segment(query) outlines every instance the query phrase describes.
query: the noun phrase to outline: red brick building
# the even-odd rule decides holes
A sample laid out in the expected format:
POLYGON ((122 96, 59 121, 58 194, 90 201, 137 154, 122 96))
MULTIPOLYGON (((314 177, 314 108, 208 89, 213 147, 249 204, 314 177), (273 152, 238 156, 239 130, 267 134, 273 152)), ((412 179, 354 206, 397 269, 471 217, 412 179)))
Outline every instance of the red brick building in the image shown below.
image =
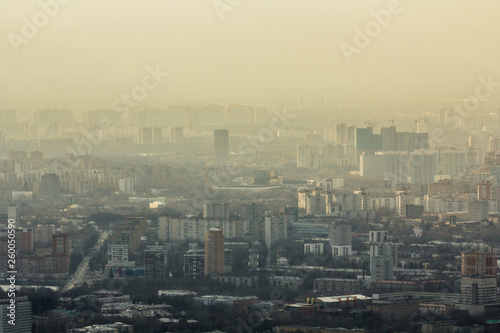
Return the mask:
POLYGON ((461 271, 462 275, 471 276, 497 276, 497 256, 493 254, 484 252, 474 251, 462 252, 461 263, 461 271))
MULTIPOLYGON (((71 254, 69 234, 65 233, 52 235, 52 253, 45 255, 20 254, 16 255, 15 269, 18 275, 23 277, 42 278, 47 276, 60 277, 66 276, 69 272, 70 252, 71 254)), ((4 273, 12 269, 8 269, 8 258, 7 253, 4 249, 4 240, 0 238, 0 270, 4 273)))

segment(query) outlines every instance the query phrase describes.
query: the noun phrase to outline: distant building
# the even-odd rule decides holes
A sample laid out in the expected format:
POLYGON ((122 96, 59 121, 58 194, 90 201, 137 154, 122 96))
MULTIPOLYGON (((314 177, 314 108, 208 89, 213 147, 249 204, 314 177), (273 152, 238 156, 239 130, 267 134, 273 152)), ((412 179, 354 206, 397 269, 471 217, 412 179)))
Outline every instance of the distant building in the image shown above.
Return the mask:
POLYGON ((330 246, 332 247, 332 256, 336 257, 339 256, 350 256, 352 253, 352 227, 350 223, 332 223, 328 226, 330 246))
POLYGON ((128 258, 129 249, 128 245, 124 244, 109 244, 108 247, 108 265, 111 266, 119 266, 128 267, 130 264, 128 258))
POLYGON ((335 131, 335 142, 338 144, 355 144, 356 129, 355 126, 343 123, 341 124, 336 124, 335 131))
POLYGON ((158 290, 158 296, 177 297, 193 297, 197 296, 197 293, 189 290, 158 290))
POLYGON ((252 224, 250 221, 241 219, 205 219, 193 217, 189 218, 185 217, 173 217, 169 216, 164 218, 160 216, 159 223, 159 237, 161 240, 178 241, 193 240, 204 241, 206 233, 210 228, 218 227, 222 228, 225 239, 236 238, 242 239, 249 236, 252 229, 252 224))
POLYGON ((257 248, 250 248, 249 251, 248 267, 254 268, 258 267, 259 261, 259 249, 257 248))
POLYGON ((171 127, 170 130, 170 143, 175 144, 179 144, 183 143, 184 137, 183 132, 183 128, 181 127, 171 127))
POLYGON ((121 114, 111 109, 97 109, 93 110, 89 110, 84 112, 82 116, 83 122, 86 126, 91 127, 98 126, 104 123, 113 122, 111 123, 117 124, 122 122, 121 118, 121 114))
POLYGON ((284 209, 284 213, 287 217, 288 218, 288 222, 297 222, 298 220, 298 207, 294 206, 286 206, 284 209))
POLYGON ((2 133, 15 131, 16 127, 16 123, 17 119, 16 110, 0 110, 0 130, 2 133))
POLYGON ((446 289, 446 281, 442 280, 415 281, 392 281, 378 280, 371 283, 373 293, 387 293, 410 292, 440 292, 446 289))
POLYGON ((203 218, 227 219, 229 219, 230 214, 229 209, 229 204, 227 203, 205 203, 204 206, 203 214, 203 218))
POLYGON ((299 277, 293 276, 279 276, 273 275, 268 279, 270 287, 277 288, 292 289, 294 290, 304 285, 304 279, 299 277))
POLYGON ((297 162, 297 168, 308 168, 317 169, 321 167, 322 163, 322 152, 320 147, 310 145, 306 144, 298 144, 296 152, 297 162))
POLYGON ((224 283, 228 283, 234 285, 238 287, 242 286, 243 287, 256 287, 258 284, 259 278, 256 276, 230 276, 224 275, 222 276, 212 276, 211 279, 218 282, 224 283))
MULTIPOLYGON (((52 245, 51 249, 42 255, 34 255, 30 249, 33 249, 32 233, 31 229, 24 229, 17 232, 17 237, 19 254, 17 255, 15 267, 18 275, 25 278, 42 277, 49 276, 61 278, 65 278, 69 272, 69 265, 71 249, 70 243, 69 234, 65 233, 57 234, 52 235, 52 245)), ((2 245, 0 253, 0 274, 5 274, 8 270, 8 259, 7 246, 2 245)), ((0 244, 6 244, 4 240, 0 240, 0 244)), ((0 236, 1 239, 5 236, 0 236)))
POLYGON ((484 312, 484 305, 497 302, 497 259, 496 255, 489 253, 476 251, 462 252, 461 285, 462 302, 456 306, 460 309, 466 310, 470 313, 480 314, 484 312))
POLYGON ((368 201, 366 193, 360 191, 355 193, 347 194, 340 194, 335 196, 335 202, 342 207, 341 208, 342 213, 354 212, 361 211, 367 211, 369 207, 368 206, 368 201))
POLYGON ((278 333, 347 333, 345 332, 354 333, 364 333, 367 331, 364 329, 356 329, 348 330, 342 327, 334 328, 321 327, 299 326, 295 325, 293 326, 277 326, 273 328, 273 332, 278 333))
POLYGON ((163 144, 163 129, 159 127, 153 127, 153 144, 155 145, 159 145, 163 144))
POLYGON ((134 180, 131 178, 125 178, 123 179, 119 179, 119 191, 126 194, 133 194, 135 193, 134 186, 134 180))
POLYGON ((273 247, 278 241, 287 239, 287 217, 284 215, 272 215, 271 212, 266 212, 264 224, 264 236, 266 247, 269 249, 273 247))
POLYGON ((324 244, 322 243, 304 243, 304 254, 305 256, 316 255, 323 255, 324 253, 324 244))
POLYGON ((480 221, 489 217, 488 210, 488 201, 474 201, 469 203, 469 219, 473 221, 480 221))
POLYGON ((388 240, 388 231, 386 230, 384 231, 369 231, 369 242, 374 243, 387 242, 388 240))
POLYGON ((414 219, 421 218, 423 214, 424 210, 424 205, 407 204, 405 206, 404 216, 409 219, 414 219))
POLYGON ((219 130, 214 130, 214 154, 215 160, 219 162, 227 159, 229 154, 229 131, 226 129, 217 129, 219 130))
POLYGON ((318 191, 312 195, 308 195, 306 198, 306 215, 326 215, 330 214, 331 202, 331 197, 332 199, 331 193, 322 194, 318 191))
POLYGON ((436 175, 448 175, 454 178, 458 177, 465 171, 466 167, 466 152, 458 150, 450 149, 439 149, 436 155, 437 162, 437 166, 436 175))
POLYGON ((33 191, 12 191, 12 201, 26 201, 33 200, 33 195, 34 195, 33 191))
POLYGON ((491 303, 495 303, 497 300, 497 282, 496 277, 480 276, 461 276, 461 291, 464 303, 466 304, 479 305, 491 303))
POLYGON ((261 219, 263 215, 263 209, 261 205, 254 203, 249 203, 251 204, 244 205, 243 208, 242 213, 242 217, 250 221, 256 221, 261 219))
POLYGON ((224 239, 223 232, 221 228, 212 228, 207 231, 205 242, 205 275, 225 274, 224 263, 224 239))
POLYGON ((205 250, 189 250, 184 256, 184 262, 183 267, 184 277, 191 279, 203 279, 205 276, 205 250))
POLYGON ((340 246, 332 246, 332 255, 333 257, 346 256, 350 256, 352 253, 352 247, 350 246, 342 245, 340 246))
POLYGON ((167 236, 167 224, 168 226, 167 216, 160 216, 158 219, 158 236, 159 240, 164 242, 167 241, 168 237, 167 236))
MULTIPOLYGON (((371 280, 374 281, 384 280, 389 281, 394 279, 393 270, 394 267, 397 267, 398 259, 398 247, 396 244, 388 243, 384 241, 380 242, 371 242, 370 247, 370 268, 371 280)), ((372 237, 377 237, 375 233, 372 237)))
POLYGON ((461 255, 461 274, 469 276, 471 275, 488 276, 497 276, 497 256, 491 253, 475 251, 470 251, 468 252, 463 252, 461 255))
POLYGON ((55 226, 56 225, 52 224, 47 225, 39 224, 34 228, 34 244, 38 247, 45 247, 50 246, 52 238, 52 235, 55 234, 55 226))
POLYGON ((121 322, 117 322, 110 324, 103 324, 87 326, 82 328, 76 328, 68 329, 65 333, 134 333, 132 325, 125 324, 121 322))
POLYGON ((129 248, 129 252, 133 254, 139 246, 141 242, 141 238, 146 235, 147 227, 147 216, 133 215, 135 216, 128 216, 124 219, 115 224, 112 236, 112 244, 126 244, 129 248))
POLYGON ((12 204, 8 206, 8 220, 13 220, 15 221, 15 225, 14 223, 16 229, 19 228, 19 208, 17 205, 13 204, 12 204))
POLYGON ((270 186, 271 185, 279 185, 278 171, 274 170, 254 170, 254 185, 270 186))
POLYGON ((368 127, 366 128, 356 128, 356 137, 355 141, 356 149, 360 151, 371 152, 379 151, 383 149, 383 145, 382 134, 373 134, 373 127, 368 127))
POLYGON ((61 189, 60 179, 58 175, 51 173, 41 175, 41 179, 39 187, 39 196, 42 198, 52 198, 52 199, 60 197, 61 189))
POLYGON ((10 324, 8 321, 12 319, 7 315, 12 313, 10 307, 12 307, 11 298, 4 299, 0 299, 0 332, 5 333, 27 333, 32 331, 31 316, 31 302, 29 301, 27 296, 16 296, 15 299, 15 322, 14 320, 15 325, 10 324))
POLYGON ((348 293, 360 293, 361 289, 362 280, 352 279, 330 278, 319 278, 314 280, 313 284, 314 286, 314 291, 338 291, 348 293))
POLYGON ((421 227, 414 227, 413 229, 413 233, 415 237, 420 238, 422 237, 423 232, 423 228, 421 227))
POLYGON ((160 246, 149 246, 144 252, 145 278, 154 279, 166 279, 167 257, 167 251, 166 247, 160 246))
POLYGON ((432 151, 419 150, 414 152, 410 153, 410 161, 409 159, 411 182, 413 184, 429 184, 434 182, 434 175, 437 174, 436 169, 436 154, 432 151))
MULTIPOLYGON (((398 151, 411 152, 420 149, 427 149, 429 145, 429 134, 425 130, 421 131, 413 132, 397 132, 395 126, 391 126, 389 127, 381 127, 380 132, 382 136, 382 145, 384 151, 398 151)), ((422 127, 422 123, 420 121, 420 127, 422 127)), ((419 126, 419 123, 416 125, 419 126)))
POLYGON ((453 304, 448 304, 437 302, 425 302, 419 304, 419 311, 422 313, 432 313, 438 315, 450 316, 455 309, 455 305, 453 304))
POLYGON ((391 186, 394 187, 398 184, 407 183, 409 174, 408 163, 408 157, 407 153, 398 151, 391 151, 387 152, 377 152, 374 154, 364 154, 360 156, 360 174, 362 177, 383 179, 391 181, 391 186))
MULTIPOLYGON (((28 255, 33 253, 34 246, 33 239, 33 232, 32 228, 24 229, 19 228, 15 230, 16 249, 16 253, 19 254, 28 255)), ((7 255, 8 251, 8 229, 2 229, 0 232, 0 253, 7 255)), ((50 249, 48 252, 50 253, 50 249)), ((49 243, 50 246, 50 240, 49 243)))
POLYGON ((141 145, 157 145, 163 143, 163 139, 162 128, 158 127, 143 127, 138 129, 138 136, 137 143, 141 145))
POLYGON ((62 124, 71 125, 73 118, 73 112, 69 110, 59 109, 46 109, 37 111, 33 114, 34 118, 34 122, 40 125, 45 126, 53 126, 57 124, 62 124))

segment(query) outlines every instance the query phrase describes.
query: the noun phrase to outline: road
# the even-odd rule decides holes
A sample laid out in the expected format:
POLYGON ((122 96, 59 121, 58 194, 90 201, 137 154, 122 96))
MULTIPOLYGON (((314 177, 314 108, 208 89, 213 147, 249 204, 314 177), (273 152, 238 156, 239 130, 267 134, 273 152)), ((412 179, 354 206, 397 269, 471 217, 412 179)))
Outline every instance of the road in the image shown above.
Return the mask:
POLYGON ((91 257, 95 254, 94 253, 99 251, 103 245, 105 240, 108 238, 110 231, 104 231, 99 237, 97 244, 96 243, 97 248, 95 251, 85 257, 84 258, 78 267, 72 279, 65 285, 60 289, 62 293, 72 289, 76 286, 80 285, 84 281, 91 257))

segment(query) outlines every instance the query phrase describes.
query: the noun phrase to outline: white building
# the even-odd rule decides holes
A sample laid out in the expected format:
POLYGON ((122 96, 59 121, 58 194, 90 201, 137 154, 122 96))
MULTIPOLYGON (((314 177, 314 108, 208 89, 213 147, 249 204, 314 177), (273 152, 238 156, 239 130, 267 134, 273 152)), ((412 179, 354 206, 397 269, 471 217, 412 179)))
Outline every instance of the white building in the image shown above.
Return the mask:
POLYGON ((480 305, 483 304, 494 303, 497 298, 497 281, 496 277, 488 276, 461 276, 461 284, 462 302, 466 304, 480 305))
POLYGON ((344 256, 348 256, 352 255, 352 246, 350 245, 342 245, 340 246, 332 246, 332 256, 335 257, 344 256))
POLYGON ((15 227, 16 229, 19 228, 19 207, 16 205, 13 204, 8 206, 8 218, 9 220, 13 219, 15 222, 15 227))
POLYGON ((235 220, 217 219, 207 219, 180 217, 174 217, 167 216, 159 218, 158 236, 161 241, 180 241, 191 240, 204 241, 206 233, 210 228, 219 227, 223 230, 224 237, 227 239, 238 238, 243 238, 251 232, 251 222, 248 220, 243 220, 239 219, 235 220))
POLYGON ((133 194, 135 193, 134 188, 134 182, 132 178, 127 178, 123 179, 119 179, 119 191, 123 193, 129 194, 133 194))
POLYGON ((127 266, 129 265, 128 256, 128 245, 124 244, 119 244, 121 245, 108 245, 108 265, 113 266, 123 266, 121 265, 127 266))
POLYGON ((413 233, 415 237, 420 238, 422 237, 423 232, 423 228, 421 227, 414 227, 413 229, 413 233))
POLYGON ((324 253, 324 244, 322 243, 304 243, 304 255, 323 255, 324 253))
POLYGON ((0 332, 10 333, 9 332, 17 333, 32 332, 31 313, 31 302, 29 301, 27 296, 16 296, 15 301, 15 307, 14 311, 15 317, 15 326, 8 322, 11 321, 9 314, 12 313, 12 305, 11 300, 13 299, 8 298, 0 299, 0 332))
POLYGON ((369 231, 369 242, 372 243, 376 243, 387 242, 388 240, 388 231, 386 230, 382 231, 369 231))

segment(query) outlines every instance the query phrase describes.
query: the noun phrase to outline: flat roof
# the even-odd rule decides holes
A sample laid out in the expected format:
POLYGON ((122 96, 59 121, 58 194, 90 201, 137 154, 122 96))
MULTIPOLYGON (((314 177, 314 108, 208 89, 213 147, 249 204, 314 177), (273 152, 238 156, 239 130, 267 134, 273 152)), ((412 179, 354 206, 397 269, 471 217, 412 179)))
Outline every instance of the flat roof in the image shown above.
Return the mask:
POLYGON ((343 302, 349 300, 355 300, 353 299, 360 300, 370 300, 373 298, 359 294, 356 294, 352 295, 347 295, 328 297, 319 297, 314 299, 326 303, 336 303, 343 302))

